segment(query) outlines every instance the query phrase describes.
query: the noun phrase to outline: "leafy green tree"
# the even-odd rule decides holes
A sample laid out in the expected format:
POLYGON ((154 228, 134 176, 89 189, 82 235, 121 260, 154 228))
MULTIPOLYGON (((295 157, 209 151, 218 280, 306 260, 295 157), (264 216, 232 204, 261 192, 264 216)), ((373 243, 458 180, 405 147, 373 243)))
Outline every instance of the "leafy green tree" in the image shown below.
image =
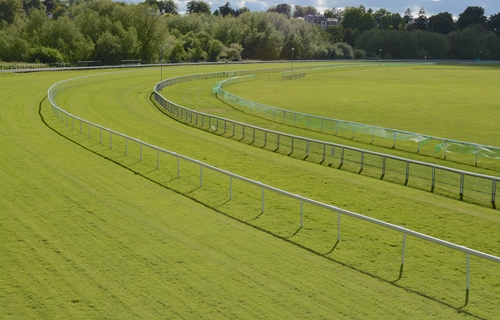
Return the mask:
POLYGON ((358 30, 359 33, 376 28, 377 26, 376 22, 372 15, 366 12, 361 8, 350 7, 345 9, 344 14, 341 24, 344 30, 350 29, 354 30, 358 30))
POLYGON ((481 54, 481 59, 500 59, 500 39, 493 32, 485 30, 481 25, 474 24, 462 30, 458 30, 450 33, 447 36, 450 42, 450 58, 455 59, 477 59, 481 54))
POLYGON ((418 58, 420 51, 417 32, 408 32, 392 30, 369 30, 360 35, 356 40, 356 48, 364 50, 368 54, 374 56, 378 56, 382 50, 382 55, 386 57, 388 53, 392 58, 401 59, 405 59, 418 58))
POLYGON ((354 46, 356 42, 356 38, 360 35, 360 33, 358 29, 347 28, 343 28, 343 42, 350 44, 348 45, 354 46))
POLYGON ((229 1, 222 6, 218 8, 219 14, 223 17, 230 15, 228 16, 234 16, 236 11, 232 8, 229 1))
POLYGON ((300 5, 295 5, 294 8, 293 12, 293 16, 294 18, 305 17, 304 11, 304 7, 300 5))
POLYGON ((23 30, 23 25, 18 21, 11 24, 7 25, 3 28, 0 28, 0 59, 4 61, 26 61, 28 51, 30 47, 29 42, 22 36, 23 30))
POLYGON ((376 22, 380 29, 380 25, 382 22, 384 17, 390 16, 391 14, 390 12, 383 8, 382 8, 377 11, 373 13, 373 16, 376 22))
POLYGON ((410 8, 407 8, 403 17, 404 21, 405 19, 406 24, 410 23, 413 18, 413 16, 410 8))
POLYGON ((208 54, 208 61, 218 61, 220 57, 221 54, 225 48, 224 44, 220 41, 216 39, 212 39, 209 43, 208 54))
POLYGON ((500 13, 496 13, 498 14, 492 15, 490 16, 487 21, 486 26, 488 30, 493 32, 498 36, 500 36, 500 13))
POLYGON ((362 8, 349 7, 344 10, 344 16, 341 22, 342 27, 344 32, 343 42, 345 42, 352 46, 354 46, 357 36, 365 31, 373 29, 377 27, 376 21, 372 15, 362 8))
POLYGON ((334 18, 334 12, 330 9, 325 9, 324 13, 323 11, 323 15, 326 19, 330 18, 334 18))
POLYGON ((271 18, 276 18, 283 17, 283 15, 275 13, 259 12, 255 12, 248 15, 243 15, 236 20, 243 26, 238 37, 241 45, 245 48, 242 54, 242 58, 247 58, 265 60, 273 60, 279 57, 283 48, 285 38, 283 34, 277 31, 275 27, 271 22, 271 18))
POLYGON ((244 6, 242 7, 237 10, 238 14, 237 14, 238 16, 244 13, 249 12, 250 12, 250 9, 248 7, 244 6))
POLYGON ((340 26, 329 26, 326 31, 331 37, 331 39, 333 43, 342 42, 344 35, 343 28, 340 26))
POLYGON ((245 13, 237 19, 217 19, 210 25, 211 29, 210 33, 214 39, 221 41, 225 46, 229 46, 232 43, 237 43, 242 41, 241 39, 243 31, 243 27, 239 19, 240 19, 248 15, 252 15, 254 13, 245 13))
POLYGON ((403 17, 398 13, 393 13, 391 14, 382 16, 381 21, 379 24, 379 29, 384 30, 403 30, 405 26, 406 23, 403 17))
POLYGON ((422 7, 419 11, 418 17, 414 22, 414 28, 417 30, 423 30, 421 31, 427 30, 427 19, 425 9, 422 7))
POLYGON ((241 60, 242 56, 241 55, 243 50, 244 50, 242 46, 241 45, 236 43, 232 43, 229 47, 225 47, 221 53, 220 57, 226 60, 234 61, 238 61, 241 60))
POLYGON ((68 11, 65 10, 68 8, 69 2, 62 0, 43 0, 42 2, 45 7, 46 11, 51 14, 54 19, 55 17, 55 19, 64 14, 68 11))
POLYGON ((147 61, 151 60, 158 55, 158 51, 164 41, 167 32, 166 31, 165 24, 162 23, 161 18, 156 12, 149 7, 144 5, 137 5, 135 8, 136 12, 134 22, 134 27, 137 32, 139 59, 147 61))
POLYGON ((170 32, 176 32, 172 30, 178 30, 181 34, 185 34, 191 31, 197 33, 203 31, 212 32, 209 30, 213 30, 217 24, 217 20, 227 20, 225 19, 217 19, 213 15, 203 14, 186 14, 188 15, 178 16, 178 15, 166 17, 165 22, 166 26, 170 29, 170 32))
POLYGON ((178 12, 178 5, 172 0, 162 0, 157 2, 158 8, 163 12, 161 13, 176 14, 177 16, 178 12))
POLYGON ((105 16, 101 18, 98 12, 91 10, 82 10, 74 19, 75 23, 82 34, 90 39, 94 42, 95 44, 101 34, 110 28, 111 24, 112 24, 108 17, 105 16))
POLYGON ((484 8, 477 6, 470 6, 465 9, 465 11, 460 14, 456 24, 459 29, 464 29, 471 25, 476 24, 480 25, 484 27, 486 23, 487 19, 484 13, 484 8))
POLYGON ((43 36, 41 45, 48 47, 55 48, 64 55, 66 61, 75 61, 88 60, 91 56, 94 49, 94 45, 92 41, 81 33, 73 20, 66 16, 63 16, 58 19, 53 21, 49 24, 45 25, 42 31, 43 36))
POLYGON ((308 15, 313 14, 318 14, 318 12, 316 8, 312 6, 306 6, 296 5, 294 6, 293 17, 296 18, 301 17, 305 17, 308 15))
POLYGON ((28 13, 34 10, 38 11, 39 10, 43 8, 43 4, 42 4, 41 0, 22 0, 23 5, 23 9, 28 13))
POLYGON ((168 60, 174 62, 181 62, 185 60, 187 56, 187 54, 185 50, 184 51, 184 46, 182 42, 183 41, 177 41, 174 46, 170 52, 169 57, 168 55, 168 60))
POLYGON ((210 5, 208 2, 201 0, 199 1, 194 0, 187 2, 187 13, 190 14, 196 13, 201 14, 210 14, 211 12, 210 5))
POLYGON ((368 30, 374 29, 378 26, 377 25, 372 15, 368 13, 364 13, 361 17, 358 23, 358 27, 357 28, 359 31, 361 33, 368 30))
POLYGON ((292 9, 291 5, 284 3, 280 4, 279 3, 276 7, 276 11, 275 12, 286 15, 289 19, 291 17, 291 13, 292 9))
POLYGON ((457 29, 456 28, 456 27, 453 17, 450 13, 446 12, 442 13, 440 13, 436 15, 434 15, 429 18, 429 22, 428 29, 430 32, 434 32, 442 34, 447 34, 457 29))
POLYGON ((25 22, 23 26, 23 37, 28 40, 28 38, 31 45, 36 46, 40 46, 41 42, 42 31, 46 25, 50 23, 51 19, 48 18, 45 11, 39 10, 32 10, 29 17, 25 22))
POLYGON ((432 59, 446 59, 450 49, 450 43, 446 36, 446 35, 435 33, 419 31, 416 31, 417 38, 419 50, 418 55, 414 57, 417 58, 422 59, 426 57, 432 59))
POLYGON ((1 23, 4 22, 8 24, 12 24, 16 18, 22 16, 23 14, 23 3, 19 0, 0 0, 0 26, 1 28, 1 23))

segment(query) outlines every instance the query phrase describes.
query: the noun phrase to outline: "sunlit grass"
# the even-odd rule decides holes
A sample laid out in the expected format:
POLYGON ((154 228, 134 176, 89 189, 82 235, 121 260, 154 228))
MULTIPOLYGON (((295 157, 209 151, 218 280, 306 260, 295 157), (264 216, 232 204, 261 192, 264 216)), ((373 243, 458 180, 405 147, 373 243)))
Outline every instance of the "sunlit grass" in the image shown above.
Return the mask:
MULTIPOLYGON (((88 127, 66 123, 52 114, 46 100, 42 105, 42 116, 54 132, 44 125, 37 114, 38 102, 43 99, 48 83, 75 76, 75 73, 10 76, 0 84, 7 89, 0 94, 0 141, 9 153, 0 153, 2 181, 10 181, 0 187, 0 227, 5 237, 0 248, 0 282, 4 315, 13 318, 90 318, 94 317, 145 318, 273 318, 278 314, 286 318, 453 318, 464 303, 465 269, 463 255, 409 238, 405 272, 398 282, 400 257, 401 235, 348 218, 342 218, 342 239, 336 246, 337 219, 330 212, 304 205, 304 228, 298 231, 300 204, 266 192, 266 211, 261 215, 261 190, 235 181, 233 200, 228 202, 228 177, 203 170, 203 187, 199 187, 199 167, 182 161, 179 180, 175 157, 161 154, 159 167, 156 153, 144 148, 141 162, 138 145, 114 137, 111 150, 109 137, 93 130, 88 139, 88 127), (20 82, 30 87, 30 94, 21 95, 20 82), (56 133, 71 138, 77 145, 56 133)), ((498 255, 498 214, 493 210, 279 155, 185 126, 161 114, 150 100, 151 87, 157 82, 157 75, 146 75, 86 85, 64 92, 57 101, 76 115, 156 145, 280 188, 498 255)), ((495 318, 498 296, 497 265, 474 260, 470 303, 462 310, 483 318, 495 318)))

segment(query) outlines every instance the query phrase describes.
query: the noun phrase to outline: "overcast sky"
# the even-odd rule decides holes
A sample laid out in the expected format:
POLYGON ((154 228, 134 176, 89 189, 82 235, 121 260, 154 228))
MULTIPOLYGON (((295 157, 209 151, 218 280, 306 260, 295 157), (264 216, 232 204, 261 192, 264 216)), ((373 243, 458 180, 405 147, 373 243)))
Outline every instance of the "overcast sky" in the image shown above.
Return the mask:
MULTIPOLYGON (((416 15, 422 6, 425 10, 427 15, 431 15, 443 12, 448 12, 457 17, 461 13, 469 6, 480 6, 484 8, 486 17, 500 12, 500 0, 418 0, 414 1, 410 0, 366 0, 362 1, 358 0, 295 0, 291 1, 275 0, 230 0, 231 8, 236 9, 244 6, 248 7, 251 11, 265 11, 271 6, 283 3, 287 3, 291 5, 312 6, 316 7, 321 12, 332 7, 339 8, 343 8, 347 6, 359 7, 362 3, 367 9, 371 8, 375 11, 382 8, 394 13, 399 13, 403 15, 407 8, 411 9, 413 14, 416 15)), ((225 4, 228 0, 209 0, 212 12, 219 7, 225 4)), ((186 10, 186 1, 173 0, 178 4, 179 10, 183 14, 186 10)), ((132 0, 135 2, 140 2, 137 0, 132 0)))

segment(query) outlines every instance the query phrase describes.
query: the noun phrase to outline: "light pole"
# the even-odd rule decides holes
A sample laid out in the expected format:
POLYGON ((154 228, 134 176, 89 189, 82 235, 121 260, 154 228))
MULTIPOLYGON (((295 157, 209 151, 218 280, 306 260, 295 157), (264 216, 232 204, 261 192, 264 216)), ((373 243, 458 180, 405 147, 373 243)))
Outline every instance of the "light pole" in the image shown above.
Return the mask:
POLYGON ((479 60, 481 60, 481 55, 482 51, 479 51, 479 60))
POLYGON ((291 67, 292 72, 293 70, 293 60, 294 48, 292 48, 292 56, 291 67))
POLYGON ((163 53, 164 47, 162 47, 164 46, 160 47, 160 72, 161 76, 160 87, 160 92, 162 89, 162 74, 163 58, 163 53))
MULTIPOLYGON (((382 59, 382 50, 380 47, 379 52, 379 59, 380 61, 382 59)), ((379 60, 379 67, 381 64, 379 60)))

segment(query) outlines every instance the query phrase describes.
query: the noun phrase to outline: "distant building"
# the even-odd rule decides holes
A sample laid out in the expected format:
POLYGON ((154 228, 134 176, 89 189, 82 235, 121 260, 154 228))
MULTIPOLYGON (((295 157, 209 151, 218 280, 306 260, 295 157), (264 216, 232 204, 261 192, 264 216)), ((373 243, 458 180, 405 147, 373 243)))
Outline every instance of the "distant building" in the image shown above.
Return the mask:
POLYGON ((305 17, 305 21, 312 23, 314 23, 320 25, 325 31, 328 27, 333 26, 340 26, 340 22, 339 19, 335 18, 326 18, 322 15, 314 15, 310 14, 305 17))
POLYGON ((310 14, 306 16, 305 19, 307 22, 311 22, 317 24, 321 24, 321 22, 325 19, 323 15, 317 15, 310 14))
POLYGON ((340 22, 339 19, 335 18, 328 18, 325 20, 323 20, 321 24, 322 28, 326 30, 328 27, 333 26, 340 26, 340 22))

